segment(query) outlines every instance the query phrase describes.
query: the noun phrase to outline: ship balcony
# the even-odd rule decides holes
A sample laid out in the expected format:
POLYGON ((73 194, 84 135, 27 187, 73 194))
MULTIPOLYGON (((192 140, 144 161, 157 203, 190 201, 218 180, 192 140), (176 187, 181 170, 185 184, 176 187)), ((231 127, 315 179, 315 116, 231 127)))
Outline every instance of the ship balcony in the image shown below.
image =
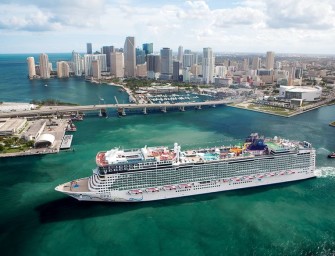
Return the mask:
POLYGON ((70 182, 65 183, 57 186, 55 189, 57 191, 65 193, 71 193, 75 192, 76 193, 91 192, 88 187, 88 183, 89 177, 85 178, 74 180, 70 182))

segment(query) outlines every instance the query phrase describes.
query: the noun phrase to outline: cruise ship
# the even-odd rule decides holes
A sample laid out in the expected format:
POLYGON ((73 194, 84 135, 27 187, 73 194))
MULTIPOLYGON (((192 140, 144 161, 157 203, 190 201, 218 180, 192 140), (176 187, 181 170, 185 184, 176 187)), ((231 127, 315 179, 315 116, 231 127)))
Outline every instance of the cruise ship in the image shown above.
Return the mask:
POLYGON ((315 150, 309 142, 292 141, 278 137, 266 138, 254 133, 238 146, 222 146, 182 151, 180 146, 176 142, 171 150, 167 146, 146 147, 135 149, 128 149, 114 148, 108 151, 96 153, 96 165, 91 176, 74 180, 57 186, 55 190, 82 201, 129 202, 138 202, 167 199, 231 190, 262 186, 306 179, 315 177, 315 150))

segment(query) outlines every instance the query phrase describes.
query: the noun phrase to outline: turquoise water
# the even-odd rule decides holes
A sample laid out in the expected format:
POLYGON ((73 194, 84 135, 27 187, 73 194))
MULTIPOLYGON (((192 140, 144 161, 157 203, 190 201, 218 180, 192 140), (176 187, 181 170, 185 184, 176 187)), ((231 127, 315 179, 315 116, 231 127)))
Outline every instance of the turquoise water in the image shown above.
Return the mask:
MULTIPOLYGON (((226 107, 219 107, 215 109, 192 110, 144 115, 131 115, 123 118, 111 117, 107 119, 89 115, 83 122, 77 122, 78 131, 74 134, 73 145, 75 151, 43 156, 0 159, 0 229, 0 249, 3 255, 331 255, 335 250, 335 161, 326 157, 329 152, 335 150, 335 129, 327 124, 335 118, 335 106, 329 106, 288 119, 226 107), (126 148, 148 145, 167 145, 172 147, 174 142, 180 143, 183 149, 235 144, 252 132, 295 139, 310 141, 317 150, 317 170, 318 178, 299 182, 218 193, 140 204, 119 204, 79 202, 53 190, 55 186, 72 179, 91 175, 96 152, 118 146, 126 148)), ((57 94, 60 100, 68 101, 89 102, 81 93, 86 87, 94 97, 102 87, 112 97, 121 93, 109 86, 95 86, 73 80, 64 83, 63 91, 57 94), (71 82, 75 90, 69 89, 71 82)), ((18 71, 15 79, 8 79, 17 85, 0 81, 0 100, 14 100, 21 97, 19 84, 27 87, 28 98, 36 95, 45 96, 44 86, 37 87, 33 94, 33 86, 25 77, 16 78, 20 75, 18 71)), ((59 82, 55 81, 55 88, 59 82)))

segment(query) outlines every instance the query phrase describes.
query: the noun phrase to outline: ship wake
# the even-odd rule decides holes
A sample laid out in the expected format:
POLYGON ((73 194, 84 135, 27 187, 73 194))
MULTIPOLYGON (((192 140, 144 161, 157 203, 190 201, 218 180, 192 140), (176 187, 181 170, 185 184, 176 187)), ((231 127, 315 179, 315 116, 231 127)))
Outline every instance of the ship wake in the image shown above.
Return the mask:
POLYGON ((315 173, 316 177, 320 178, 335 177, 335 167, 319 167, 321 168, 317 168, 314 173, 315 173))

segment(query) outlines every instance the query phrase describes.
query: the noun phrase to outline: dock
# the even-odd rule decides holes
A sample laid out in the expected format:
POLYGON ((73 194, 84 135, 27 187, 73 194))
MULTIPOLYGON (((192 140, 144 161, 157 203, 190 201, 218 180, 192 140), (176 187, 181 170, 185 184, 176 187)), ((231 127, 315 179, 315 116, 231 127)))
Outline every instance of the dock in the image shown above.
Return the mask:
POLYGON ((73 135, 64 135, 60 148, 60 150, 62 150, 69 149, 71 146, 72 141, 73 137, 73 135))

